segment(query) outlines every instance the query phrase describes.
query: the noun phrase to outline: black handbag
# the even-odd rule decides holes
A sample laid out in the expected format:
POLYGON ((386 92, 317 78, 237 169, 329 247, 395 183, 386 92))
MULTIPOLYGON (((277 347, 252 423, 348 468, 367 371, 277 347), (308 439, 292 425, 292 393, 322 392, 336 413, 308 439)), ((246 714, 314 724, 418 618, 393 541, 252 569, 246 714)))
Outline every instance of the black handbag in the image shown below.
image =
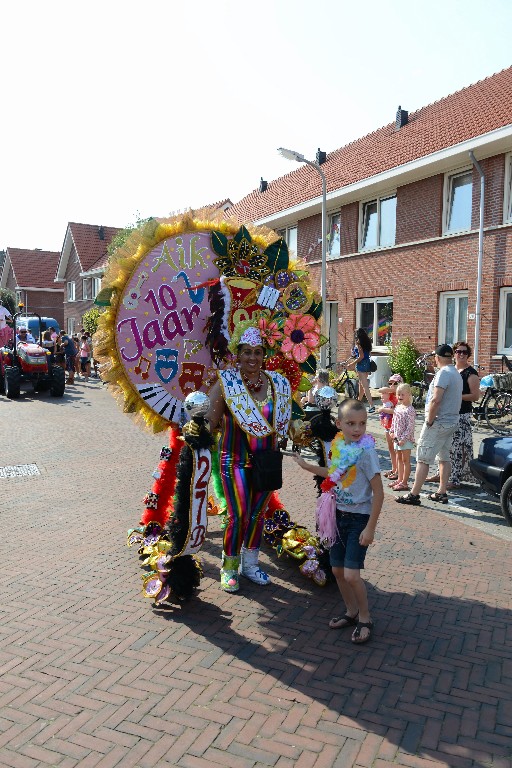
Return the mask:
POLYGON ((282 466, 283 456, 279 450, 273 449, 266 449, 255 452, 251 454, 252 468, 252 488, 257 491, 270 492, 281 488, 283 484, 282 466))
POLYGON ((374 360, 370 360, 370 370, 371 372, 375 372, 377 369, 377 365, 375 361, 374 360))

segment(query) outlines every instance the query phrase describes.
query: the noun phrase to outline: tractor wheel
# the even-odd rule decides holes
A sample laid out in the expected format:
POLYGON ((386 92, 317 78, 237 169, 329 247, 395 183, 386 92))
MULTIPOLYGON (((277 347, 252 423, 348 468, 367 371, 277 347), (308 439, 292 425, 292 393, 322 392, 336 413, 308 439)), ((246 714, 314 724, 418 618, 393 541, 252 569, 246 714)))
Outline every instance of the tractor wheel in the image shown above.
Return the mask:
POLYGON ((51 395, 54 397, 61 397, 64 395, 65 387, 65 373, 64 369, 59 366, 53 366, 52 372, 51 391, 51 395))
POLYGON ((20 372, 18 368, 14 366, 9 366, 5 368, 5 375, 4 384, 6 397, 10 399, 17 399, 20 395, 20 372))

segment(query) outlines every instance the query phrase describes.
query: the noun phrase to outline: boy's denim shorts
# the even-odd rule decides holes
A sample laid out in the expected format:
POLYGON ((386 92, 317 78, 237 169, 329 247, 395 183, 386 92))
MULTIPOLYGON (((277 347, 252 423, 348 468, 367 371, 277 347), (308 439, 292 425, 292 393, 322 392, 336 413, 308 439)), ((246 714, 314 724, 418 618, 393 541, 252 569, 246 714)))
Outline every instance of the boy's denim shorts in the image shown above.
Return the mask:
POLYGON ((329 549, 330 563, 332 567, 342 567, 352 569, 363 569, 366 553, 368 547, 359 545, 359 538, 361 533, 367 525, 370 515, 354 513, 340 513, 339 510, 336 514, 336 520, 338 532, 338 537, 336 543, 329 549))

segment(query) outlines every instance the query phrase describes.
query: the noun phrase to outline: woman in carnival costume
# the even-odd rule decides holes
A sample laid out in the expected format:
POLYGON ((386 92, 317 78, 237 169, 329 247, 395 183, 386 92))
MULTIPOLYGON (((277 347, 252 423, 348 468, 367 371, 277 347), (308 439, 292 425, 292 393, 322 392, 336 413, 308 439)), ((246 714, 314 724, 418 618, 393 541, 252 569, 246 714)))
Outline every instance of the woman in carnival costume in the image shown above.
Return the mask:
POLYGON ((273 490, 255 490, 251 457, 261 451, 276 448, 278 439, 287 433, 291 415, 291 389, 288 380, 277 372, 267 372, 263 370, 266 351, 259 328, 255 325, 244 323, 232 335, 229 350, 236 355, 237 370, 219 371, 217 382, 210 391, 211 406, 208 415, 212 430, 220 426, 219 455, 220 476, 227 506, 227 522, 224 533, 221 585, 225 591, 234 592, 239 589, 239 565, 243 575, 255 583, 265 585, 269 583, 269 576, 258 566, 259 552, 265 518, 264 514, 273 490))

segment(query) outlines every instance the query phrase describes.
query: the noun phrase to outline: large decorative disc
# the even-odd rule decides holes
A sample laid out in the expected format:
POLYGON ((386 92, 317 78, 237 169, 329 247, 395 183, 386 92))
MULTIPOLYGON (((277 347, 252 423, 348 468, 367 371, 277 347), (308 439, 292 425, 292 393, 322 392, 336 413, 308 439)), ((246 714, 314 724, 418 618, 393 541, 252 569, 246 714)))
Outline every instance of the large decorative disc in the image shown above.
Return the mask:
POLYGON ((102 363, 102 377, 122 394, 125 411, 140 413, 155 431, 186 420, 184 401, 191 392, 200 390, 207 393, 216 379, 216 370, 231 363, 227 343, 240 323, 257 322, 262 315, 269 342, 269 351, 280 356, 284 339, 282 360, 298 360, 297 351, 309 359, 302 369, 310 374, 320 338, 318 322, 322 307, 308 282, 308 273, 295 260, 291 265, 286 244, 267 228, 241 227, 237 222, 224 220, 219 213, 191 213, 165 220, 152 220, 139 230, 135 230, 123 246, 114 253, 103 281, 102 295, 110 292, 108 309, 102 314, 94 347, 102 363), (313 333, 308 325, 301 341, 297 337, 301 326, 294 325, 294 341, 287 338, 286 318, 301 311, 311 316, 313 333), (212 336, 220 343, 221 354, 215 351, 212 336))

